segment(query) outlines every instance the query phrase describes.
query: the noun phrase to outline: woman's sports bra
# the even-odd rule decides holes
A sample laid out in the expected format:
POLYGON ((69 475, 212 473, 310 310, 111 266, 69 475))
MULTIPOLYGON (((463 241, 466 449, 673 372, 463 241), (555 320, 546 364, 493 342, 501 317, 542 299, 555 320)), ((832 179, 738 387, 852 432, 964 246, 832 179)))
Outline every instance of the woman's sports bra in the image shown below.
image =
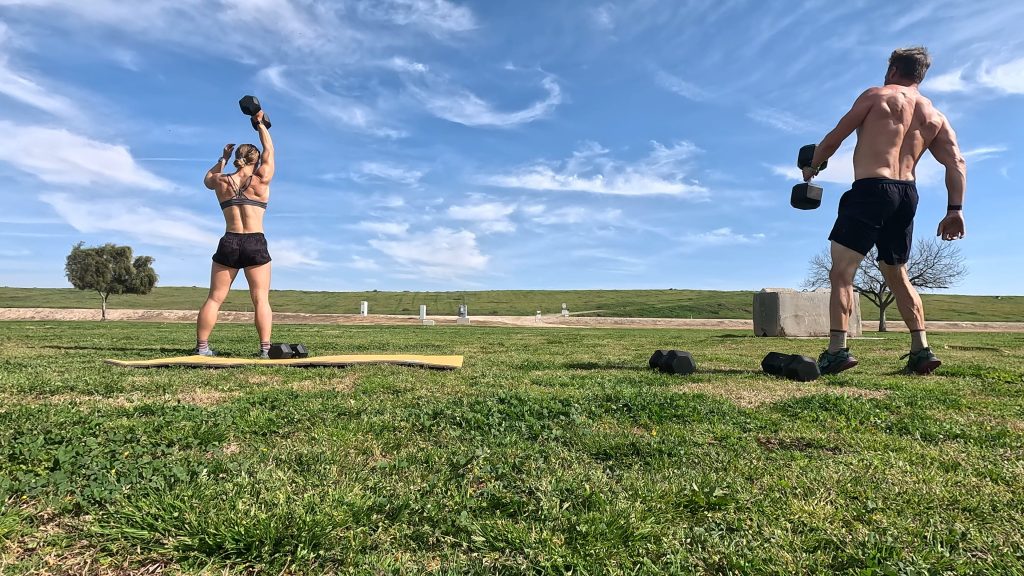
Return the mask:
POLYGON ((252 175, 246 181, 244 185, 240 187, 235 185, 229 176, 228 180, 234 191, 234 195, 227 200, 220 202, 221 209, 225 209, 232 206, 244 206, 242 205, 255 206, 266 210, 268 203, 251 199, 244 195, 244 191, 248 188, 251 182, 252 175))

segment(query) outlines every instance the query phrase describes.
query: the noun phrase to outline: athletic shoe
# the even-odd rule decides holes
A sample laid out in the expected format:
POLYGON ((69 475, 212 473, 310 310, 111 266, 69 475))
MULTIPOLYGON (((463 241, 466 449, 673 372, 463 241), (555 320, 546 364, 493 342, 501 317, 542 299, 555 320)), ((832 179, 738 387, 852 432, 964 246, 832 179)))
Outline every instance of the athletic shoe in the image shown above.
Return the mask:
POLYGON ((911 374, 926 375, 931 373, 941 365, 941 361, 935 356, 929 347, 927 347, 915 352, 910 352, 902 356, 901 359, 908 358, 907 366, 903 369, 905 374, 911 374))
POLYGON ((855 366, 859 363, 854 357, 850 355, 849 348, 844 348, 834 352, 830 352, 826 350, 822 352, 818 359, 818 366, 822 375, 837 374, 855 366))
POLYGON ((208 348, 204 351, 200 351, 198 347, 197 347, 192 351, 192 355, 195 355, 209 357, 215 357, 216 353, 211 349, 208 348))
POLYGON ((266 351, 261 348, 257 353, 258 360, 259 359, 270 359, 268 352, 269 351, 266 351))

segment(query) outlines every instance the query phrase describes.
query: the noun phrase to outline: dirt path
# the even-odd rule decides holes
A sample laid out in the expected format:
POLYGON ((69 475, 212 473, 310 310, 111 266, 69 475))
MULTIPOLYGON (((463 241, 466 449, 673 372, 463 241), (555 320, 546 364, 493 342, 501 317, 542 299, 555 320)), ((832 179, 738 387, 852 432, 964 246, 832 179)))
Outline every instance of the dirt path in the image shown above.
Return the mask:
MULTIPOLYGON (((535 316, 471 316, 471 325, 552 328, 574 327, 581 328, 699 328, 739 330, 753 330, 752 321, 741 319, 616 318, 569 316, 547 316, 538 321, 535 316)), ((420 325, 418 316, 386 315, 370 315, 365 317, 355 314, 335 315, 331 314, 274 313, 275 323, 288 324, 392 325, 420 325)), ((45 321, 77 321, 100 320, 100 311, 92 309, 0 308, 0 321, 22 320, 45 321)), ((196 310, 145 310, 115 309, 107 311, 109 320, 116 321, 171 322, 194 323, 196 318, 196 310)), ((1024 332, 1024 322, 928 322, 930 332, 1024 332)), ((219 322, 240 323, 253 323, 253 313, 221 311, 219 322)), ((439 325, 455 325, 455 316, 430 316, 439 325)), ((877 331, 877 322, 863 321, 864 331, 877 331)), ((890 331, 906 331, 902 323, 890 322, 890 331)))

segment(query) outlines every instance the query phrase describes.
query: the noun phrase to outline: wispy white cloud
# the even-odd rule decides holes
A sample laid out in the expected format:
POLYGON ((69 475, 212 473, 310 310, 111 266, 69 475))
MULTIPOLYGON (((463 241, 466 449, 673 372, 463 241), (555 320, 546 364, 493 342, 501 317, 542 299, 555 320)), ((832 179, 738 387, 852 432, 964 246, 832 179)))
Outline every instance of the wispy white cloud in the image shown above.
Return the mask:
POLYGON ((766 236, 762 233, 748 234, 735 233, 730 227, 723 227, 707 232, 685 234, 678 239, 683 250, 694 250, 707 247, 715 247, 737 245, 753 244, 764 240, 766 236))
POLYGON ((979 73, 978 80, 980 84, 1000 91, 1007 94, 1024 94, 1024 57, 1007 62, 991 66, 987 65, 983 67, 979 73))
POLYGON ((390 127, 376 110, 354 99, 334 94, 326 90, 318 83, 307 75, 301 75, 303 79, 295 80, 285 77, 289 69, 284 66, 273 66, 265 68, 259 72, 258 77, 274 88, 303 104, 310 113, 318 117, 331 119, 350 129, 378 136, 390 138, 400 138, 407 135, 404 131, 390 127))
POLYGON ((964 80, 964 68, 959 68, 933 77, 928 75, 922 85, 922 90, 944 93, 959 92, 963 92, 967 91, 969 87, 968 83, 964 80))
POLYGON ((474 127, 495 127, 500 128, 511 127, 532 122, 547 117, 562 101, 562 93, 559 85, 552 76, 545 76, 541 81, 541 85, 547 93, 546 97, 523 109, 511 111, 502 111, 467 89, 454 85, 448 80, 439 76, 422 74, 415 77, 407 78, 407 88, 422 104, 428 112, 440 118, 456 123, 474 127))
POLYGON ((377 180, 389 181, 409 186, 413 186, 419 183, 425 172, 385 162, 360 162, 352 174, 352 178, 357 181, 362 182, 377 180))
POLYGON ((268 249, 272 258, 273 265, 277 267, 294 268, 321 268, 327 264, 319 259, 319 251, 315 248, 317 240, 310 238, 302 239, 272 239, 268 241, 268 249))
POLYGON ((497 202, 489 202, 466 205, 454 205, 449 207, 447 213, 450 219, 470 222, 481 231, 485 233, 510 233, 516 231, 516 225, 509 218, 517 209, 516 205, 497 202))
POLYGON ((550 191, 577 192, 627 196, 640 196, 663 195, 692 199, 702 199, 708 197, 708 190, 695 181, 687 178, 692 157, 700 151, 693 143, 683 141, 667 147, 657 142, 652 142, 652 152, 645 158, 635 162, 616 161, 608 157, 608 151, 595 143, 589 143, 575 152, 571 158, 559 163, 542 162, 505 174, 479 177, 481 183, 495 187, 550 191))
POLYGON ((428 233, 414 234, 400 239, 390 240, 370 240, 369 245, 384 254, 409 271, 428 277, 438 279, 448 279, 484 270, 489 262, 489 257, 481 253, 474 233, 465 230, 457 231, 447 228, 437 228, 428 233))
POLYGON ((534 222, 544 225, 559 225, 566 224, 570 225, 581 224, 612 224, 620 222, 622 218, 622 211, 618 209, 597 210, 581 206, 568 206, 549 211, 544 211, 533 218, 534 222))
POLYGON ((811 122, 784 111, 772 108, 765 107, 752 110, 748 113, 748 117, 758 122, 782 131, 796 134, 803 133, 814 130, 817 127, 811 122))
POLYGON ((664 71, 659 70, 655 76, 656 81, 661 87, 670 91, 676 94, 695 101, 706 101, 710 96, 708 92, 696 85, 664 71))
POLYGON ((588 10, 588 14, 590 21, 597 29, 604 30, 612 30, 615 26, 615 17, 616 9, 614 5, 610 3, 606 3, 588 10))
POLYGON ((348 263, 345 264, 346 266, 357 270, 372 271, 380 270, 381 267, 374 259, 361 257, 357 255, 353 255, 348 263))
POLYGON ((367 18, 385 20, 403 26, 415 26, 437 36, 470 31, 478 27, 475 15, 469 8, 444 0, 364 0, 359 3, 359 11, 367 18))
POLYGON ((93 197, 72 196, 64 193, 43 194, 38 199, 52 207, 65 222, 80 232, 87 233, 119 233, 150 244, 175 247, 185 246, 214 248, 218 241, 215 222, 199 217, 188 211, 165 207, 155 208, 124 199, 97 199, 93 197))
POLYGON ((354 226, 356 229, 370 232, 381 235, 399 236, 403 235, 408 231, 409 227, 408 223, 390 222, 377 222, 363 221, 354 226))
MULTIPOLYGON (((80 107, 75 105, 71 100, 44 87, 36 80, 23 73, 11 68, 6 57, 0 52, 0 93, 12 99, 64 119, 69 119, 81 114, 80 107)), ((4 32, 0 30, 0 36, 4 32)))
POLYGON ((50 184, 85 187, 98 186, 118 186, 149 190, 169 190, 174 187, 170 182, 153 174, 138 165, 127 147, 100 142, 62 129, 20 125, 0 120, 0 162, 5 162, 50 184))
POLYGON ((999 156, 1008 151, 1008 147, 1004 146, 989 146, 985 147, 982 147, 970 149, 961 153, 968 160, 982 161, 999 156))

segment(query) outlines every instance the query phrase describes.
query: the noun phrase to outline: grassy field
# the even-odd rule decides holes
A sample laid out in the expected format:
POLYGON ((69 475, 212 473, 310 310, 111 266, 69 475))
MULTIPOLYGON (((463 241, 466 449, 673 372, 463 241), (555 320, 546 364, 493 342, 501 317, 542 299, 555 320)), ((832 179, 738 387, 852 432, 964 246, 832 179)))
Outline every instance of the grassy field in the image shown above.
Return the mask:
MULTIPOLYGON (((450 372, 379 366, 339 369, 129 370, 104 365, 102 359, 178 355, 191 345, 191 325, 124 323, 0 323, 0 503, 0 573, 371 574, 466 573, 635 574, 1023 574, 1024 564, 1024 336, 1000 334, 935 334, 931 344, 947 364, 929 378, 899 375, 906 334, 853 342, 861 367, 808 385, 772 379, 757 372, 760 359, 770 348, 815 355, 823 341, 757 339, 740 332, 643 330, 276 326, 276 338, 307 343, 315 354, 385 351, 466 355, 465 368, 450 372), (694 351, 701 372, 690 377, 664 375, 645 369, 650 351, 668 346, 694 351)), ((235 356, 251 353, 253 334, 249 326, 220 325, 213 346, 235 356)))
MULTIPOLYGON (((735 292, 688 290, 634 290, 538 291, 426 292, 329 292, 273 291, 270 299, 276 311, 287 312, 358 314, 360 301, 367 300, 373 314, 419 314, 419 305, 426 304, 431 315, 456 315, 459 304, 468 303, 471 315, 533 315, 538 309, 547 314, 559 313, 564 302, 574 314, 590 316, 656 318, 751 318, 753 292, 735 292)), ((1006 297, 947 295, 923 295, 928 318, 934 320, 989 321, 1024 321, 1024 296, 1006 297)), ((98 294, 72 289, 0 288, 0 307, 99 308, 98 294)), ((206 298, 207 290, 203 288, 164 287, 144 296, 112 296, 108 302, 109 308, 144 309, 198 309, 206 298)), ((252 310, 248 293, 242 289, 231 292, 223 310, 252 310)), ((865 319, 877 320, 877 309, 862 298, 862 314, 865 319)), ((899 321, 898 312, 893 305, 889 310, 889 319, 899 321)))

